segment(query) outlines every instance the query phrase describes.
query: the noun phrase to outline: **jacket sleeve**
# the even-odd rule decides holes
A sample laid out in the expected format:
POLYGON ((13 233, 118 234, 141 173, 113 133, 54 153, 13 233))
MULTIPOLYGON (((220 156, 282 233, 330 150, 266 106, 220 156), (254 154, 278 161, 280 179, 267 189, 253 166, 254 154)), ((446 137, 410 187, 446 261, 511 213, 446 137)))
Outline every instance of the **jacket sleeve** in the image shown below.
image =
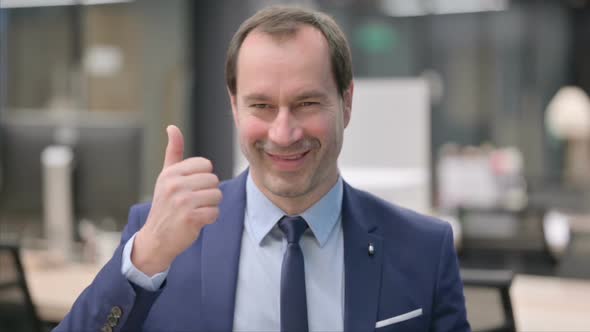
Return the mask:
POLYGON ((149 206, 143 205, 134 205, 130 210, 128 223, 125 228, 119 245, 110 261, 102 268, 93 281, 80 295, 65 318, 54 330, 55 332, 68 331, 76 332, 81 331, 140 331, 144 320, 154 302, 158 297, 162 290, 151 292, 136 286, 129 282, 121 272, 122 256, 124 246, 131 236, 140 229, 146 218, 149 206))
POLYGON ((463 290, 463 286, 459 271, 459 266, 457 256, 453 244, 453 235, 450 225, 446 230, 442 243, 441 248, 437 271, 437 283, 434 298, 432 323, 430 331, 435 332, 456 332, 471 331, 466 315, 465 301, 463 290))

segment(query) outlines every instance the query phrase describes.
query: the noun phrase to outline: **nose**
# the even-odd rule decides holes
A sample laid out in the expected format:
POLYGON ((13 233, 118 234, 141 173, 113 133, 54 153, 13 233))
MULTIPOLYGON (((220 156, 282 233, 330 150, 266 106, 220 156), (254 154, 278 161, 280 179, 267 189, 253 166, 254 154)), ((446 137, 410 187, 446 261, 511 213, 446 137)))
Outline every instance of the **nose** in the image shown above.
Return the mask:
POLYGON ((277 115, 274 119, 269 130, 268 137, 271 141, 277 145, 286 147, 296 142, 302 138, 302 130, 299 125, 297 120, 288 107, 279 108, 277 115))

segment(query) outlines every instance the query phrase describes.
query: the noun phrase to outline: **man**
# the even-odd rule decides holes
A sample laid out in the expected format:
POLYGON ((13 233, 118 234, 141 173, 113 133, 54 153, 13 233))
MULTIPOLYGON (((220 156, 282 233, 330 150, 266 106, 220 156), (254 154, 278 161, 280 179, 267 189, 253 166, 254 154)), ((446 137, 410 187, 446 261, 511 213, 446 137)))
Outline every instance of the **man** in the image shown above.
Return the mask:
POLYGON ((120 246, 93 282, 82 294, 56 331, 420 331, 468 331, 462 287, 450 228, 447 224, 392 205, 351 187, 339 176, 337 160, 342 144, 344 130, 350 121, 353 90, 350 52, 344 35, 332 19, 321 13, 286 7, 272 7, 259 12, 242 24, 230 44, 226 66, 227 87, 241 147, 250 165, 249 169, 234 179, 219 185, 210 162, 202 158, 183 159, 183 138, 177 127, 167 127, 168 140, 163 169, 158 178, 152 203, 132 207, 120 246))

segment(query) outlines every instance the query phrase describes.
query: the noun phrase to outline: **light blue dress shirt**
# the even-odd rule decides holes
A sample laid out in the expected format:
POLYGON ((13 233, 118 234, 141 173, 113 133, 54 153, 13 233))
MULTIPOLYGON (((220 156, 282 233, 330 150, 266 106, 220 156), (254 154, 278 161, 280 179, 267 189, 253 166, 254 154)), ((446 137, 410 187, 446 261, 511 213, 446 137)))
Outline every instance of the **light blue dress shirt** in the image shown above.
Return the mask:
MULTIPOLYGON (((271 202, 256 186, 248 174, 246 186, 247 199, 236 292, 233 331, 280 331, 280 287, 282 259, 287 243, 276 223, 287 214, 271 202)), ((310 331, 343 331, 344 314, 344 270, 343 237, 341 221, 341 211, 343 192, 343 183, 340 177, 333 188, 318 202, 301 214, 309 225, 300 242, 305 261, 305 273, 308 309, 308 322, 310 331)), ((149 277, 134 267, 130 257, 135 235, 126 243, 123 253, 122 273, 132 282, 148 290, 157 290, 166 278, 168 270, 149 277)))

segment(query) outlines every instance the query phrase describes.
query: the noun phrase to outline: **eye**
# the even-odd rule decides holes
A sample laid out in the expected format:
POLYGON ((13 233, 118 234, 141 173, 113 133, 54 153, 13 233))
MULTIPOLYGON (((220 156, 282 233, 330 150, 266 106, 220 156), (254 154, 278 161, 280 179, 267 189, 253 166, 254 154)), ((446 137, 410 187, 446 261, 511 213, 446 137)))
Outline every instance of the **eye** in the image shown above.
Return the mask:
POLYGON ((317 105, 319 105, 319 102, 309 101, 304 101, 306 102, 302 102, 301 101, 300 106, 305 107, 309 107, 317 105))
POLYGON ((265 104, 261 103, 259 104, 254 104, 250 105, 251 108, 262 109, 266 109, 272 107, 268 104, 265 104))

